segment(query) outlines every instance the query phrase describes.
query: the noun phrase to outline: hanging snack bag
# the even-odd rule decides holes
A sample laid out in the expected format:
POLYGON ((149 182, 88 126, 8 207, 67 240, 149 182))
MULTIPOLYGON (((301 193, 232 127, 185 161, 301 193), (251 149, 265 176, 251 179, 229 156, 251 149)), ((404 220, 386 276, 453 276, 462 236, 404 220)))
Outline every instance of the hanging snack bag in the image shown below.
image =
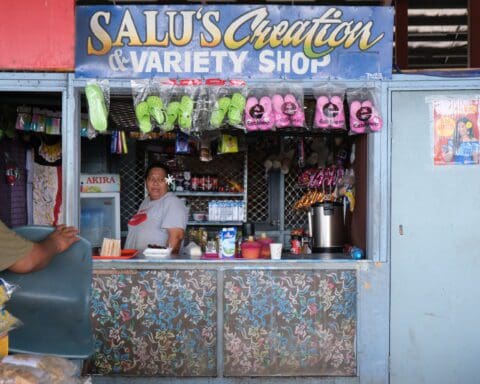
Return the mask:
POLYGON ((189 136, 183 132, 178 132, 177 135, 175 145, 175 154, 191 154, 191 148, 189 138, 189 136))
POLYGON ((347 130, 344 107, 345 86, 338 84, 327 84, 322 86, 314 87, 313 93, 316 99, 316 106, 313 124, 313 128, 330 131, 347 130))
POLYGON ((0 278, 0 307, 3 307, 8 300, 10 300, 11 296, 13 293, 18 287, 17 285, 12 284, 8 282, 2 278, 0 278))
POLYGON ((371 132, 376 132, 381 130, 383 126, 383 121, 379 104, 380 87, 373 86, 371 87, 347 91, 347 100, 349 108, 350 124, 350 134, 359 134, 371 132))
POLYGON ((239 151, 238 138, 235 136, 230 135, 226 134, 222 134, 220 137, 218 147, 217 154, 221 154, 238 153, 239 151))
POLYGON ((249 95, 246 101, 244 118, 245 126, 247 131, 266 131, 275 129, 275 121, 272 102, 272 93, 268 86, 261 86, 249 90, 249 95))
POLYGON ((85 92, 87 100, 89 117, 90 122, 94 129, 100 132, 106 131, 108 126, 108 114, 110 98, 110 89, 108 80, 103 80, 99 81, 95 80, 89 80, 85 88, 85 92))
POLYGON ((31 129, 32 115, 31 113, 32 111, 31 107, 20 106, 18 107, 17 108, 17 117, 15 127, 18 130, 28 131, 31 129))
POLYGON ((282 128, 291 127, 300 128, 306 128, 304 106, 304 96, 303 89, 301 86, 294 84, 289 84, 275 89, 275 93, 271 97, 274 120, 275 128, 282 128))

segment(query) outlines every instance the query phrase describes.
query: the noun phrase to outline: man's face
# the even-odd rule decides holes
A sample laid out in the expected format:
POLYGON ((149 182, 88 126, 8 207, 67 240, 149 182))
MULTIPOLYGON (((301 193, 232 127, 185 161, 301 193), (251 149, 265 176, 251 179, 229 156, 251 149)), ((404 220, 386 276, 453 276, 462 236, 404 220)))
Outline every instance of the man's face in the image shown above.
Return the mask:
POLYGON ((156 200, 160 198, 168 192, 168 185, 166 181, 167 174, 164 169, 160 168, 152 168, 149 172, 146 182, 146 188, 151 200, 156 200))

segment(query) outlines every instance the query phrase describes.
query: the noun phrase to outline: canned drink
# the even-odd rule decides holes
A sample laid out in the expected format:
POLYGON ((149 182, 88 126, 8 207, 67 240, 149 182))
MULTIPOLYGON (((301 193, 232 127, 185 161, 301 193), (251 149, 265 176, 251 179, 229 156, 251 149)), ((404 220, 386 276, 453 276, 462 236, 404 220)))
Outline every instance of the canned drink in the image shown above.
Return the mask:
POLYGON ((196 175, 192 175, 191 182, 191 187, 192 191, 198 191, 199 189, 199 177, 196 175))

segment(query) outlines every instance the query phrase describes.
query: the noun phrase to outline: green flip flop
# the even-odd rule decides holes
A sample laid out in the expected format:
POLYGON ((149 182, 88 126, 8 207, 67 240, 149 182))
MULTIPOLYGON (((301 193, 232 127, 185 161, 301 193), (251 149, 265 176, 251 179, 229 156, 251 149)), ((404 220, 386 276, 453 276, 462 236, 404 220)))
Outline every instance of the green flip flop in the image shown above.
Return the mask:
POLYGON ((178 102, 170 102, 167 107, 166 112, 166 120, 164 129, 168 131, 173 129, 174 127, 175 122, 177 119, 180 107, 180 103, 178 102))
POLYGON ((225 112, 222 109, 218 108, 217 103, 215 103, 215 108, 212 113, 210 117, 210 125, 214 128, 219 128, 222 124, 225 116, 225 112))
POLYGON ((220 109, 226 114, 230 105, 231 105, 231 99, 228 97, 222 97, 217 100, 218 105, 219 109, 220 109))
POLYGON ((94 83, 86 84, 85 91, 87 101, 89 113, 89 117, 93 128, 98 131, 102 132, 106 130, 108 125, 108 114, 107 109, 105 104, 105 100, 103 92, 101 88, 98 84, 94 83))
POLYGON ((180 110, 178 114, 178 117, 179 127, 184 130, 190 130, 192 126, 192 116, 193 108, 194 104, 192 99, 188 96, 182 96, 180 103, 180 110))
POLYGON ((246 102, 246 98, 241 94, 237 92, 236 92, 232 95, 231 99, 231 103, 230 106, 235 106, 237 109, 242 110, 245 108, 246 102))
POLYGON ((139 125, 140 130, 145 133, 149 133, 152 129, 152 125, 150 119, 149 107, 147 102, 143 101, 138 104, 135 108, 135 112, 139 125))
POLYGON ((232 96, 230 105, 228 111, 228 120, 230 125, 236 126, 241 125, 242 121, 243 114, 244 108, 245 110, 246 101, 245 97, 241 94, 236 91, 232 96))
POLYGON ((163 109, 164 105, 162 100, 161 98, 157 96, 152 95, 147 97, 146 101, 148 105, 150 114, 157 123, 158 125, 162 125, 165 121, 165 114, 163 109))

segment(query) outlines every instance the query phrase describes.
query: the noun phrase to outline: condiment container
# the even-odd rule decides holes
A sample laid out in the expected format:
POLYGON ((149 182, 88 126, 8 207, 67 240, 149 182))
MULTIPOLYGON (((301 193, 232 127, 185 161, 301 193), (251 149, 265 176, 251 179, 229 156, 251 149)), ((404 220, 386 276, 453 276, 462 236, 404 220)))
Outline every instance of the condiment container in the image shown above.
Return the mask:
POLYGON ((257 259, 260 257, 260 253, 261 249, 262 246, 260 242, 254 240, 253 236, 249 236, 248 240, 243 242, 241 246, 242 252, 242 257, 248 259, 257 259))
POLYGON ((270 249, 270 245, 273 241, 274 240, 268 237, 267 237, 266 233, 262 233, 260 239, 257 241, 259 241, 261 245, 260 258, 265 259, 270 259, 271 253, 270 249))

